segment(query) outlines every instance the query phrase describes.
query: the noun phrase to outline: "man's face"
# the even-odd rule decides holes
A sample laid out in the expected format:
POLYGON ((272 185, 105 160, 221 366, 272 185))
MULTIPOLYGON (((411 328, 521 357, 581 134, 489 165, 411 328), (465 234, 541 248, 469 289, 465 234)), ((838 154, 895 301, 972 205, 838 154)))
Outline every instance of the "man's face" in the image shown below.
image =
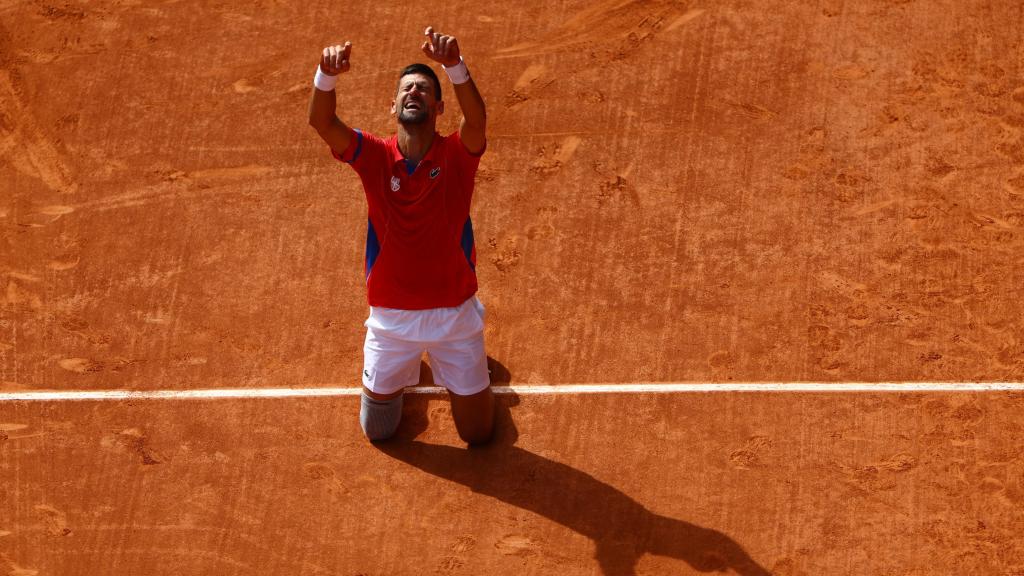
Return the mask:
POLYGON ((443 102, 435 99, 435 88, 431 79, 423 74, 409 74, 400 78, 397 93, 392 105, 392 113, 397 114, 399 123, 406 125, 416 125, 430 121, 443 112, 443 102))

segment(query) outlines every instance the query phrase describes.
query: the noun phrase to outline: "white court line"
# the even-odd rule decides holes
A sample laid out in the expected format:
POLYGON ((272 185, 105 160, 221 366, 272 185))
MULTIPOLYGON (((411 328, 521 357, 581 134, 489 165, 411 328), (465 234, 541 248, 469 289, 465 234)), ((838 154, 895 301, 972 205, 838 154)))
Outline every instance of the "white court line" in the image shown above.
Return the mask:
MULTIPOLYGON (((1024 391, 1024 382, 891 382, 869 383, 832 382, 764 383, 658 383, 636 384, 581 384, 493 386, 495 394, 545 395, 596 394, 762 392, 848 393, 853 392, 989 392, 1024 391)), ((0 392, 0 401, 109 400, 193 399, 272 398, 353 396, 360 394, 361 387, 313 387, 309 388, 256 388, 134 391, 126 390, 108 390, 32 391, 0 392)), ((443 394, 446 389, 439 387, 415 387, 406 389, 408 393, 425 394, 443 394)))

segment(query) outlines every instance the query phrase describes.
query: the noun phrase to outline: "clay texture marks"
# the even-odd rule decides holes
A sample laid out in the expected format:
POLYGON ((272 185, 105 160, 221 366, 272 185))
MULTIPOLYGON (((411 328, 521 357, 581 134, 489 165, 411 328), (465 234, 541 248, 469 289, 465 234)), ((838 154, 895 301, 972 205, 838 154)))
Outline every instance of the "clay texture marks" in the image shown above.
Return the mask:
POLYGON ((110 570, 161 575, 264 571, 281 574, 469 572, 543 574, 669 574, 726 568, 737 574, 915 573, 1011 574, 1021 569, 1024 486, 1020 392, 802 393, 530 395, 499 395, 498 434, 490 448, 466 451, 452 423, 449 403, 440 396, 408 395, 398 440, 376 448, 361 437, 356 397, 174 400, 126 399, 115 402, 8 402, 0 404, 0 471, 9 497, 0 499, 0 570, 83 575, 110 570), (888 548, 883 557, 869 551, 888 548))
MULTIPOLYGON (((871 3, 867 5, 733 2, 706 6, 691 3, 609 1, 537 5, 473 7, 457 27, 488 105, 488 149, 479 171, 474 212, 482 300, 489 310, 488 347, 526 383, 1019 380, 1024 366, 1016 287, 1021 284, 1021 135, 1024 95, 1014 51, 1016 4, 871 3)), ((367 219, 359 179, 330 157, 303 120, 311 73, 307 58, 336 31, 306 34, 326 18, 352 35, 356 57, 340 111, 351 124, 385 135, 395 127, 387 111, 397 69, 419 56, 400 39, 403 25, 419 34, 404 7, 354 2, 340 15, 326 3, 265 2, 258 9, 226 4, 195 11, 174 3, 147 8, 73 3, 62 5, 14 4, 6 9, 0 61, 0 174, 13 192, 0 198, 1 292, 7 322, 0 328, 0 368, 7 387, 65 389, 357 385, 366 288, 360 273, 367 219), (261 37, 246 60, 231 51, 261 37)), ((455 130, 460 117, 451 105, 440 129, 455 130)))

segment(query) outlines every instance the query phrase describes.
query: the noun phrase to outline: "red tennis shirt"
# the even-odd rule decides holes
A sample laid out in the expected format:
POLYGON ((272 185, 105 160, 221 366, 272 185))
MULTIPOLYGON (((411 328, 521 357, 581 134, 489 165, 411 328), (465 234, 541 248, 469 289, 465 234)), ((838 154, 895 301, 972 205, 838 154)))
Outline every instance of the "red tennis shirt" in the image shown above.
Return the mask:
POLYGON ((458 306, 477 292, 476 255, 470 212, 475 176, 482 153, 474 155, 467 151, 457 131, 446 137, 436 133, 428 151, 418 165, 410 166, 398 148, 396 134, 386 139, 354 129, 349 147, 344 152, 331 151, 334 157, 351 165, 360 177, 368 203, 368 225, 365 266, 368 300, 371 306, 411 310, 458 306))

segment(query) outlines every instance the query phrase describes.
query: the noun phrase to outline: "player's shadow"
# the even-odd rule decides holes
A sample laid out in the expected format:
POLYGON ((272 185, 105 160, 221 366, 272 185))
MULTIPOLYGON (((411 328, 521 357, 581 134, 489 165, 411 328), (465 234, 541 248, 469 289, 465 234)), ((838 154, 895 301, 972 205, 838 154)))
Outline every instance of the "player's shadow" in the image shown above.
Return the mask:
MULTIPOLYGON (((643 554, 651 554, 681 559, 700 572, 723 572, 729 569, 743 576, 768 576, 770 572, 753 560, 740 545, 721 532, 654 513, 622 492, 584 472, 517 447, 518 432, 509 409, 519 403, 515 395, 496 396, 496 435, 490 444, 476 448, 462 448, 424 443, 414 439, 426 427, 429 398, 419 395, 407 395, 403 415, 403 426, 394 440, 373 444, 384 453, 430 474, 464 485, 472 490, 547 518, 590 538, 595 544, 595 557, 605 576, 635 575, 635 566, 643 554)), ((509 383, 508 371, 491 359, 492 383, 509 383)))

